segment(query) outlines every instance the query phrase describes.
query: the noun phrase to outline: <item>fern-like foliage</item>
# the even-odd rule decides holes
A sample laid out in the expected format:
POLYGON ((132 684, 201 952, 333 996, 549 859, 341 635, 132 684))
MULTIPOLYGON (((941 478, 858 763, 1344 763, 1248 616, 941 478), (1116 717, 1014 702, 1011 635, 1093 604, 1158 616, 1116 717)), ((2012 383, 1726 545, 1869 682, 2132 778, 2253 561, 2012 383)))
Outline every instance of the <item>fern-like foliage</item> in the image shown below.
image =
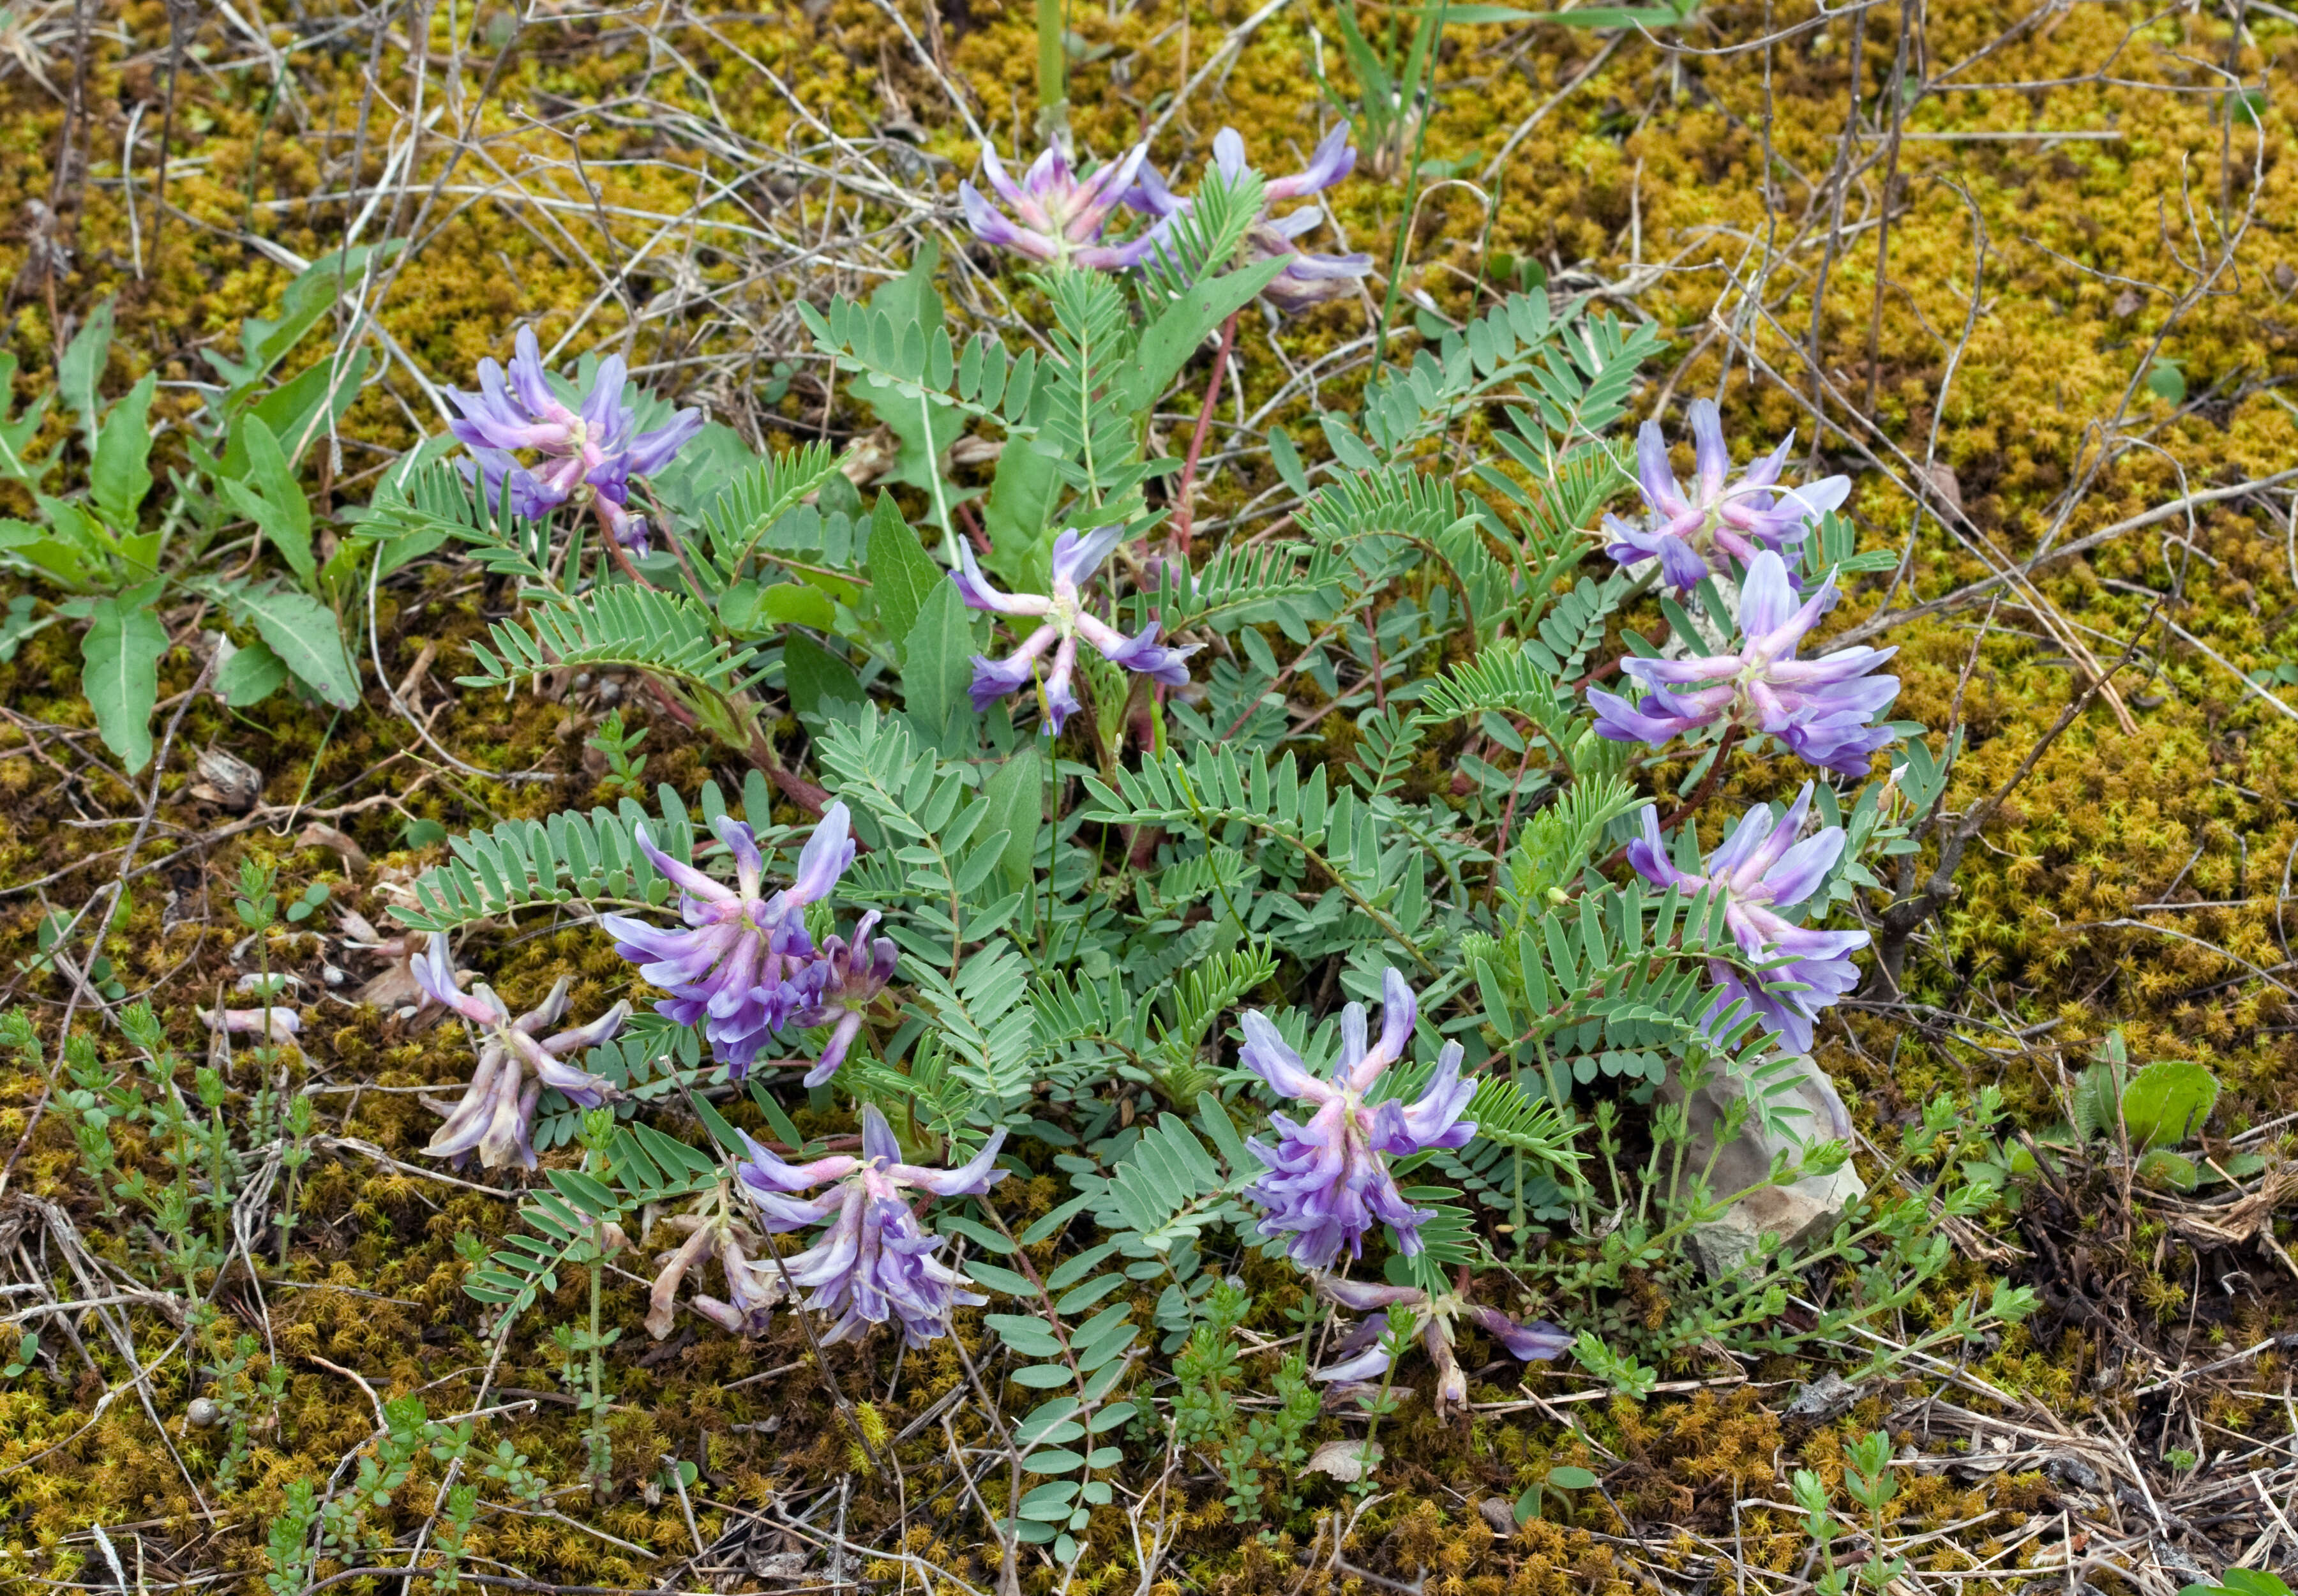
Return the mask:
POLYGON ((1248 1213, 1236 1197, 1261 1170, 1219 1099, 1207 1092, 1198 1096, 1195 1129, 1179 1114, 1166 1114, 1147 1129, 1106 1177, 1081 1173, 1074 1178, 1097 1221, 1124 1255, 1138 1258, 1167 1254, 1179 1244, 1193 1243, 1207 1227, 1219 1222, 1243 1223, 1248 1213))
MULTIPOLYGON (((627 798, 616 810, 559 811, 544 821, 516 820, 451 839, 449 861, 419 876, 413 888, 414 903, 393 906, 390 914, 401 923, 417 931, 450 931, 483 919, 512 917, 525 911, 575 903, 650 906, 666 901, 671 889, 634 844, 634 829, 644 823, 659 848, 682 860, 689 856, 690 839, 682 808, 675 822, 650 814, 627 798)), ((675 793, 665 788, 670 804, 677 803, 675 793)))
POLYGON ((827 443, 810 443, 781 456, 761 461, 727 484, 704 511, 703 523, 708 551, 725 578, 738 577, 749 556, 759 547, 770 530, 825 482, 838 468, 838 455, 827 443))
POLYGON ((1249 229, 1266 208, 1264 180, 1250 169, 1233 178, 1215 168, 1210 170, 1186 205, 1162 231, 1143 269, 1145 296, 1153 302, 1179 297, 1205 278, 1219 274, 1234 261, 1249 229))
POLYGON ((481 689, 501 687, 554 668, 616 666, 638 669, 694 691, 728 701, 748 684, 743 674, 757 657, 756 649, 737 647, 719 638, 707 608, 679 595, 626 583, 601 586, 584 597, 537 605, 530 612, 531 631, 501 622, 490 628, 492 647, 474 641, 471 647, 481 671, 458 679, 459 685, 481 689))

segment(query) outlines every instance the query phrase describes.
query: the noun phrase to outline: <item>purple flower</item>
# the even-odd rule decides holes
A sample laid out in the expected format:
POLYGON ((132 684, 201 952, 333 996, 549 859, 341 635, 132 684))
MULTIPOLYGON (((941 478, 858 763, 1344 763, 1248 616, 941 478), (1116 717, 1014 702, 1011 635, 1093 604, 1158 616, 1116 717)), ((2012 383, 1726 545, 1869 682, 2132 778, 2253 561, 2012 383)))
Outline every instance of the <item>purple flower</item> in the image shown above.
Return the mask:
POLYGON ((1273 1150, 1256 1138, 1247 1145, 1269 1169, 1246 1194, 1267 1211, 1257 1229, 1265 1237, 1294 1233, 1287 1251, 1297 1265, 1316 1270, 1330 1267, 1344 1243, 1352 1259, 1360 1255, 1361 1238, 1380 1220, 1391 1226, 1402 1254, 1421 1252, 1418 1227, 1427 1211, 1408 1207, 1385 1160, 1434 1148, 1458 1149, 1474 1136, 1475 1124, 1459 1121, 1476 1089, 1459 1078, 1460 1044, 1446 1044, 1424 1097, 1409 1106, 1393 1099, 1368 1105, 1364 1096, 1408 1046, 1417 1016, 1417 999, 1400 974, 1385 971, 1383 1026, 1378 1043, 1368 1049, 1366 1011, 1357 1003, 1342 1013, 1342 1053, 1333 1080, 1321 1080, 1310 1072, 1264 1013, 1249 1011, 1241 1020, 1246 1038, 1240 1061, 1281 1095, 1316 1105, 1305 1126, 1272 1113, 1278 1143, 1273 1150))
POLYGON ((1672 660, 1633 657, 1622 661, 1622 671, 1643 688, 1694 688, 1690 690, 1650 691, 1638 706, 1597 688, 1588 690, 1598 732, 1610 740, 1662 743, 1695 727, 1720 723, 1772 733, 1808 763, 1848 775, 1864 774, 1872 752, 1893 740, 1889 731, 1871 723, 1897 697, 1897 677, 1872 674, 1897 649, 1850 648, 1806 662, 1795 658, 1796 647, 1838 597, 1831 580, 1800 605, 1781 555, 1764 549, 1749 563, 1740 600, 1740 653, 1672 660))
POLYGON ((959 197, 970 226, 980 239, 1040 261, 1062 262, 1096 270, 1120 271, 1137 264, 1151 246, 1148 234, 1123 244, 1109 245, 1099 242, 1108 219, 1140 170, 1147 147, 1145 142, 1086 178, 1072 170, 1067 152, 1059 146, 1048 148, 1031 164, 1019 185, 1011 178, 993 147, 984 145, 980 156, 988 183, 1019 219, 1018 223, 992 205, 968 180, 959 183, 959 197))
POLYGON ((690 1308, 732 1334, 762 1336, 770 1326, 772 1309, 784 1293, 778 1269, 752 1261, 752 1255, 765 1252, 762 1237, 737 1220, 722 1213, 678 1215, 666 1222, 690 1233, 682 1246, 659 1257, 660 1269, 651 1287, 645 1327, 655 1340, 664 1339, 674 1327, 677 1288, 690 1270, 715 1255, 729 1293, 725 1301, 697 1292, 690 1298, 690 1308))
POLYGON ((628 509, 629 478, 659 472, 704 424, 699 409, 682 409, 661 428, 634 434, 634 412, 621 401, 626 368, 621 354, 611 355, 599 364, 591 390, 573 409, 559 399, 547 379, 534 333, 524 325, 518 329, 508 372, 489 357, 477 366, 479 393, 449 392, 463 416, 450 429, 469 449, 491 505, 499 500, 508 481, 513 510, 533 520, 563 504, 596 505, 614 537, 639 552, 645 553, 649 529, 644 517, 628 509), (530 467, 515 457, 522 450, 540 457, 530 467))
POLYGON ((837 1216, 811 1248, 785 1261, 792 1285, 814 1292, 806 1305, 835 1319, 824 1344, 860 1338, 868 1326, 897 1319, 909 1346, 920 1346, 945 1333, 954 1307, 986 1303, 963 1276, 931 1257, 943 1242, 924 1231, 903 1192, 910 1187, 941 1197, 983 1194, 1006 1174, 991 1167, 1005 1132, 998 1130, 973 1159, 957 1170, 938 1170, 902 1163, 892 1130, 875 1104, 863 1104, 863 1158, 839 1154, 794 1167, 745 1137, 750 1157, 735 1169, 743 1191, 768 1232, 786 1234, 837 1216), (802 1200, 792 1195, 825 1182, 833 1183, 818 1197, 802 1200))
POLYGON ((1688 408, 1697 455, 1696 498, 1687 492, 1674 475, 1657 419, 1646 420, 1638 434, 1639 488, 1651 515, 1639 525, 1608 515, 1603 524, 1608 554, 1624 564, 1657 557, 1667 584, 1686 591, 1722 566, 1716 556, 1726 553, 1747 566, 1765 546, 1793 558, 1809 522, 1843 504, 1850 488, 1848 476, 1836 475, 1798 488, 1778 488, 1778 477, 1793 442, 1792 433, 1772 454, 1752 464, 1737 483, 1727 484, 1731 459, 1715 402, 1702 398, 1688 408))
POLYGON ((826 1084, 838 1071, 862 1025, 866 1009, 894 977, 899 949, 890 939, 871 939, 871 933, 881 916, 872 910, 857 924, 852 946, 835 935, 828 938, 819 956, 794 979, 799 1002, 786 1023, 798 1027, 833 1026, 832 1033, 803 1083, 810 1088, 826 1084))
MULTIPOLYGON (((1261 293, 1269 304, 1288 316, 1349 294, 1351 284, 1370 273, 1374 263, 1369 254, 1325 255, 1295 251, 1292 241, 1314 228, 1322 218, 1317 207, 1306 207, 1279 219, 1267 206, 1320 192, 1349 175, 1357 161, 1347 122, 1342 122, 1321 140, 1305 170, 1290 177, 1268 179, 1263 186, 1264 210, 1245 235, 1245 247, 1253 263, 1283 258, 1290 263, 1261 293)), ((1145 238, 1160 244, 1193 202, 1172 194, 1155 168, 1144 166, 1138 183, 1125 196, 1128 206, 1159 219, 1145 238)), ((1243 177, 1248 167, 1243 137, 1233 128, 1224 128, 1214 138, 1212 167, 1232 184, 1243 177)))
POLYGON ((270 1042, 285 1042, 299 1034, 302 1021, 297 1011, 285 1006, 269 1006, 257 1009, 195 1009, 196 1015, 210 1030, 226 1034, 262 1034, 270 1042))
POLYGON ((424 1152, 450 1159, 459 1169, 475 1148, 485 1169, 502 1168, 515 1160, 529 1170, 537 1166, 530 1133, 533 1111, 544 1087, 555 1087, 581 1108, 597 1107, 615 1092, 611 1083, 566 1062, 567 1055, 607 1041, 618 1032, 631 1010, 620 1001, 591 1024, 538 1039, 536 1036, 565 1017, 570 978, 562 976, 541 1006, 515 1019, 491 988, 479 983, 467 994, 458 988, 444 935, 432 934, 427 950, 414 963, 415 978, 427 997, 483 1029, 477 1070, 460 1103, 451 1110, 424 1152))
POLYGON ((988 586, 969 546, 960 541, 961 568, 950 574, 964 602, 972 608, 1013 617, 1041 617, 1043 623, 1003 662, 974 655, 971 697, 977 713, 996 699, 1022 690, 1037 680, 1037 663, 1051 648, 1054 658, 1039 690, 1044 731, 1056 735, 1079 705, 1070 683, 1080 636, 1112 663, 1173 686, 1184 685, 1190 679, 1185 662, 1199 645, 1177 648, 1157 644, 1158 622, 1130 639, 1083 608, 1079 588, 1114 548, 1123 530, 1112 525, 1085 533, 1068 528, 1056 537, 1052 555, 1051 595, 1004 594, 988 586))
POLYGON ((686 930, 661 929, 624 915, 600 916, 621 956, 639 963, 643 979, 672 994, 657 1009, 680 1025, 703 1024, 715 1057, 737 1079, 743 1077, 771 1034, 787 1023, 801 996, 788 978, 815 953, 804 924, 804 906, 827 897, 856 855, 846 806, 831 803, 802 851, 791 886, 765 897, 763 860, 749 826, 723 815, 714 823, 714 831, 737 864, 737 884, 731 888, 659 851, 641 825, 636 843, 659 872, 682 889, 680 908, 686 930))
POLYGON ((1335 1351, 1340 1360, 1317 1371, 1313 1377, 1343 1389, 1365 1385, 1384 1376, 1392 1366, 1389 1352, 1381 1344, 1387 1325, 1385 1310, 1399 1305, 1411 1311, 1416 1329, 1438 1373, 1435 1409, 1442 1418, 1448 1407, 1467 1403, 1467 1382, 1454 1352, 1454 1319, 1465 1318, 1493 1336, 1518 1361, 1549 1360, 1559 1356, 1574 1344, 1572 1335, 1546 1321, 1519 1322, 1494 1309, 1465 1301, 1466 1269, 1459 1290, 1432 1295, 1418 1288, 1356 1283, 1320 1275, 1316 1279, 1316 1291, 1339 1305, 1381 1318, 1368 1318, 1343 1337, 1335 1351))
POLYGON ((1775 824, 1769 807, 1758 806, 1744 815, 1723 845, 1706 861, 1706 874, 1690 874, 1674 867, 1662 839, 1655 808, 1648 805, 1642 812, 1643 836, 1627 846, 1627 861, 1651 883, 1692 893, 1709 889, 1724 893, 1725 924, 1749 962, 1774 966, 1752 979, 1718 960, 1709 965, 1719 989, 1711 1021, 1735 1000, 1745 999, 1763 1024, 1798 1054, 1809 1052, 1816 1015, 1853 988, 1858 976, 1848 955, 1871 939, 1865 930, 1831 931, 1794 925, 1774 911, 1799 905, 1814 891, 1842 854, 1847 836, 1842 827, 1825 827, 1799 842, 1795 839, 1807 815, 1814 786, 1807 781, 1784 818, 1775 824))

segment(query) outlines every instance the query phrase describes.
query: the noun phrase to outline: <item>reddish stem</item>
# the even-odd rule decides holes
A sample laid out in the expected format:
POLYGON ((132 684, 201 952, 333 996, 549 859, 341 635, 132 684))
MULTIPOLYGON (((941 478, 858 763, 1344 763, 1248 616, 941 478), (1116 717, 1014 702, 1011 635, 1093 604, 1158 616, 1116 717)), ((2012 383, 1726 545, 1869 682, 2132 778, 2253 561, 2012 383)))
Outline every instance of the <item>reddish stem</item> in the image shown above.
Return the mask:
POLYGON ((1174 508, 1173 532, 1175 546, 1185 558, 1191 550, 1191 501, 1198 467, 1235 343, 1238 312, 1232 312, 1223 323, 1219 350, 1184 465, 1174 508))

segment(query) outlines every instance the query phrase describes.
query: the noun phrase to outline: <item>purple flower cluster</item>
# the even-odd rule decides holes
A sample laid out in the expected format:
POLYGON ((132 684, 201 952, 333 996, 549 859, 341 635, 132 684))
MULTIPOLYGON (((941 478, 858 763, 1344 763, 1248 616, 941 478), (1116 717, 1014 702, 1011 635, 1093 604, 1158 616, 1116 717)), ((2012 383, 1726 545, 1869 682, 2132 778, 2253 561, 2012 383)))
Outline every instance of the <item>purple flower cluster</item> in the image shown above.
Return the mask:
POLYGON ((870 937, 881 915, 874 910, 862 917, 851 945, 837 935, 826 937, 821 955, 793 980, 798 1001, 788 1022, 799 1028, 832 1027, 831 1034, 803 1082, 808 1088, 824 1085, 837 1073, 863 1024, 866 1010, 892 980, 898 960, 898 947, 890 939, 870 937))
POLYGON ((1317 1371, 1313 1378, 1343 1388, 1363 1385, 1385 1376, 1391 1367, 1390 1352, 1382 1344, 1388 1308, 1401 1305, 1411 1311, 1418 1336, 1439 1375, 1434 1407, 1440 1419, 1450 1407, 1467 1403, 1467 1379, 1456 1358, 1454 1320, 1464 1318, 1493 1336, 1513 1356, 1523 1362, 1553 1360, 1570 1348, 1574 1337, 1559 1327, 1545 1321, 1520 1322, 1494 1309, 1466 1301, 1466 1269, 1459 1291, 1432 1294, 1418 1288, 1358 1283, 1321 1276, 1316 1281, 1316 1291, 1339 1305, 1370 1315, 1343 1336, 1335 1351, 1340 1360, 1317 1371))
POLYGON ((514 1019, 492 989, 480 983, 467 994, 458 988, 444 936, 434 933, 426 952, 414 962, 415 979, 429 999, 463 1016, 484 1031, 477 1069, 459 1104, 451 1110, 424 1152, 462 1166, 475 1149, 485 1169, 501 1168, 515 1161, 530 1170, 538 1164, 531 1137, 533 1111, 544 1087, 556 1087, 581 1108, 598 1107, 614 1090, 609 1082, 566 1062, 568 1055, 604 1042, 618 1033, 631 1009, 620 1002, 590 1024, 537 1039, 566 1014, 569 978, 561 977, 541 1005, 514 1019))
POLYGON ((1740 595, 1739 621, 1742 640, 1738 654, 1667 659, 1631 657, 1622 661, 1623 673, 1649 691, 1639 705, 1592 686, 1587 693, 1600 734, 1612 740, 1661 743, 1696 727, 1719 723, 1771 733, 1814 765, 1849 775, 1864 774, 1872 753, 1893 740, 1891 732, 1872 722, 1897 695, 1898 678, 1872 674, 1897 651, 1862 647, 1837 650, 1813 661, 1797 660, 1796 648, 1838 597, 1831 580, 1800 604, 1781 555, 1766 548, 1750 561, 1740 595))
POLYGON ((489 357, 477 365, 478 393, 450 390, 449 396, 463 414, 450 428, 471 451, 476 474, 492 505, 508 484, 511 506, 519 516, 536 520, 564 503, 596 509, 613 537, 640 554, 648 550, 649 526, 644 516, 629 509, 630 480, 659 472, 704 425, 700 410, 682 409, 662 427, 639 434, 632 409, 622 402, 626 365, 618 353, 599 364, 592 386, 575 409, 560 400, 547 379, 534 333, 524 325, 517 331, 508 371, 489 357), (531 467, 516 457, 522 450, 537 457, 531 467))
POLYGON ((1060 533, 1053 548, 1050 595, 1004 594, 989 586, 967 544, 959 542, 961 568, 950 574, 964 602, 971 608, 1013 617, 1038 618, 1042 623, 1003 661, 974 655, 971 697, 977 712, 1037 681, 1037 662, 1051 649, 1052 663, 1038 690, 1044 732, 1055 735, 1079 706, 1071 685, 1079 638, 1083 638, 1112 664, 1171 685, 1184 685, 1189 679, 1185 661, 1198 645, 1177 648, 1158 644, 1159 623, 1153 622, 1131 639, 1084 609, 1080 588, 1116 546, 1123 529, 1112 525, 1086 534, 1071 528, 1060 533))
MULTIPOLYGON (((1322 218, 1318 207, 1306 207, 1279 218, 1268 207, 1324 191, 1346 178, 1354 167, 1358 154, 1350 143, 1350 126, 1343 121, 1321 140, 1303 171, 1264 182, 1264 210, 1245 234, 1245 247, 1252 263, 1284 259, 1288 264, 1261 294, 1280 312, 1292 315, 1351 293, 1352 284, 1370 273, 1374 262, 1368 254, 1315 254, 1296 250, 1292 242, 1315 227, 1322 218)), ((1138 183, 1125 196, 1127 205, 1158 219, 1145 238, 1157 246, 1193 202, 1174 196, 1153 167, 1143 167, 1138 183)), ((1248 165, 1243 137, 1232 128, 1223 128, 1214 139, 1211 167, 1232 184, 1244 175, 1248 165)))
POLYGON ((1603 523, 1608 554, 1624 564, 1657 557, 1666 583, 1681 591, 1693 587, 1713 571, 1722 574, 1724 555, 1750 565, 1761 549, 1771 549, 1793 562, 1809 522, 1839 507, 1849 494, 1849 478, 1839 475, 1799 487, 1780 487, 1778 479, 1794 440, 1792 433, 1772 454, 1752 464, 1737 483, 1726 483, 1732 467, 1717 408, 1712 400, 1695 400, 1688 410, 1696 449, 1697 475, 1689 493, 1672 473, 1666 440, 1656 419, 1644 422, 1638 434, 1639 489, 1651 514, 1639 525, 1608 515, 1603 523))
MULTIPOLYGON (((985 178, 1008 209, 1001 211, 967 180, 960 183, 959 199, 976 237, 1034 260, 1112 272, 1135 269, 1161 249, 1193 201, 1172 194, 1158 170, 1145 163, 1145 143, 1085 176, 1072 167, 1068 153, 1058 145, 1041 153, 1017 184, 991 146, 980 153, 985 178), (1110 217, 1120 203, 1153 219, 1137 237, 1114 244, 1102 242, 1110 217)), ((1321 216, 1314 206, 1277 217, 1267 207, 1320 192, 1349 175, 1357 159, 1345 122, 1323 137, 1304 170, 1265 182, 1263 211, 1245 234, 1245 249, 1253 262, 1284 259, 1285 267, 1262 294, 1277 310, 1290 315, 1343 295, 1373 269, 1371 256, 1314 254, 1296 250, 1293 242, 1316 227, 1321 216)), ((1212 168, 1232 182, 1248 169, 1244 141, 1236 129, 1224 128, 1215 138, 1212 168)))
POLYGON ((722 815, 713 829, 738 866, 736 885, 730 887, 660 851, 641 825, 635 840, 657 870, 681 889, 680 910, 685 929, 661 929, 625 915, 602 915, 600 922, 616 939, 616 953, 640 965, 642 977, 672 994, 657 1009, 680 1025, 702 1024, 715 1057, 740 1079, 773 1033, 785 1027, 808 999, 806 966, 817 956, 803 921, 805 906, 827 897, 856 855, 844 804, 830 805, 800 856, 791 886, 765 896, 763 858, 748 825, 722 815))
POLYGON ((1409 1256, 1422 1250, 1418 1229, 1427 1212, 1407 1206, 1385 1160, 1434 1148, 1454 1149, 1467 1145, 1476 1127, 1459 1118, 1474 1096, 1474 1085, 1459 1079, 1460 1044, 1446 1044, 1424 1096, 1409 1105, 1393 1099, 1368 1105, 1365 1096, 1409 1046, 1417 1017, 1417 998, 1401 976, 1392 969, 1384 972, 1383 1024, 1378 1042, 1369 1047, 1364 1006, 1352 1002, 1342 1013, 1342 1054, 1331 1081, 1313 1076, 1265 1014, 1249 1011, 1241 1021, 1246 1037, 1240 1061, 1279 1094, 1315 1106, 1305 1125, 1272 1113, 1277 1142, 1273 1149, 1256 1138, 1246 1144, 1268 1169, 1246 1194, 1266 1211, 1257 1229, 1266 1238, 1291 1234, 1288 1252, 1297 1265, 1316 1269, 1330 1268, 1344 1244, 1352 1258, 1360 1257, 1362 1239, 1378 1221, 1391 1226, 1400 1252, 1409 1256))
POLYGON ((746 1137, 749 1157, 735 1169, 740 1187, 768 1232, 784 1234, 836 1217, 811 1247, 785 1261, 792 1285, 814 1291, 806 1304, 834 1319, 824 1344, 856 1339, 871 1326, 897 1319, 908 1346, 920 1346, 946 1333, 954 1307, 986 1303, 964 1276, 932 1257, 943 1242, 923 1230, 904 1191, 913 1190, 935 1196, 980 1195, 1005 1176, 992 1166, 1005 1133, 997 1130, 974 1159, 956 1170, 938 1170, 902 1163, 893 1131, 875 1104, 862 1109, 863 1156, 836 1155, 793 1167, 746 1137), (820 1196, 801 1200, 794 1195, 831 1182, 820 1196))
POLYGON ((1013 213, 1011 218, 996 208, 968 181, 960 181, 959 197, 970 226, 980 239, 1040 261, 1067 263, 1091 269, 1118 271, 1137 265, 1153 246, 1151 232, 1121 245, 1099 242, 1108 219, 1131 187, 1147 153, 1145 142, 1086 177, 1072 168, 1068 152, 1058 145, 1041 153, 1018 184, 1012 179, 993 147, 984 145, 981 156, 985 178, 1013 213))
POLYGON ((1800 904, 1815 890, 1841 856, 1847 836, 1842 827, 1827 827, 1798 842, 1814 788, 1806 781, 1785 816, 1775 824, 1770 809, 1759 806, 1744 814, 1724 844, 1707 858, 1704 875, 1682 872, 1673 864, 1659 831, 1656 808, 1647 806, 1642 813, 1643 836, 1629 844, 1626 857, 1634 869, 1657 887, 1674 887, 1689 894, 1709 889, 1724 893, 1725 924, 1750 963, 1773 965, 1754 980, 1719 961, 1710 966, 1719 989, 1711 1019, 1737 1000, 1746 1000, 1763 1024, 1798 1054, 1810 1051, 1816 1016, 1854 987, 1857 973, 1848 955, 1871 939, 1865 930, 1831 931, 1794 925, 1777 912, 1800 904))

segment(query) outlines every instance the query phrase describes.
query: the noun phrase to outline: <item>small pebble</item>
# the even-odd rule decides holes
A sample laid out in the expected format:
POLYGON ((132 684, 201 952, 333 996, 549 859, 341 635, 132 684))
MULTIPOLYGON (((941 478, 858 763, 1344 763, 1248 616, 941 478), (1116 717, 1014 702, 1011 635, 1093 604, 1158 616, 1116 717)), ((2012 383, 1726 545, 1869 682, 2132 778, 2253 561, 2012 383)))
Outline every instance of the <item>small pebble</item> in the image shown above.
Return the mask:
POLYGON ((1513 1536, 1517 1529, 1513 1506, 1500 1497, 1487 1497, 1480 1501, 1477 1509, 1496 1535, 1513 1536))

